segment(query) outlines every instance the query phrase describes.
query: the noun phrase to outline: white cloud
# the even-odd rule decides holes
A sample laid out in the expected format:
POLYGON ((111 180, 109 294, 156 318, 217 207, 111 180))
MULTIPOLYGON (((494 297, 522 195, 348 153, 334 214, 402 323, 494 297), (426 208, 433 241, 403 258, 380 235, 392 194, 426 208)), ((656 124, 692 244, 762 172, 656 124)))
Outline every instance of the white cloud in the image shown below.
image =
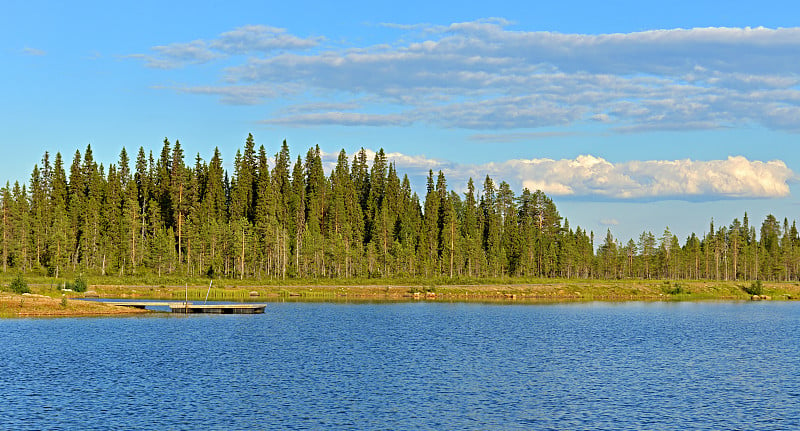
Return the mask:
POLYGON ((724 72, 757 73, 771 72, 775 73, 796 72, 798 68, 785 55, 796 58, 798 54, 792 52, 800 40, 800 28, 703 28, 660 30, 598 35, 543 32, 507 31, 503 23, 457 23, 446 29, 450 34, 437 42, 441 49, 467 51, 478 54, 522 59, 531 64, 542 63, 551 64, 566 72, 582 71, 591 73, 677 75, 698 70, 710 70, 724 72))
POLYGON ((480 133, 471 135, 467 138, 472 141, 490 143, 503 143, 525 141, 529 141, 541 139, 575 136, 580 133, 575 132, 551 131, 549 132, 535 132, 513 133, 480 133))
POLYGON ((201 39, 189 42, 155 46, 151 48, 154 54, 132 54, 122 57, 142 60, 146 67, 156 69, 177 69, 192 64, 201 64, 209 62, 222 57, 222 55, 209 49, 207 43, 201 39))
MULTIPOLYGON (((398 152, 385 153, 387 160, 395 165, 400 175, 407 174, 418 192, 423 189, 429 171, 445 173, 450 189, 464 192, 469 178, 473 179, 478 194, 482 193, 483 180, 489 175, 497 187, 502 180, 508 183, 518 196, 524 187, 532 191, 541 190, 552 197, 565 197, 578 200, 656 201, 664 200, 705 201, 728 199, 782 198, 790 195, 789 184, 798 180, 798 176, 781 160, 764 161, 750 160, 742 156, 730 156, 726 159, 708 160, 633 160, 615 163, 594 155, 580 155, 572 159, 553 159, 545 158, 517 159, 479 164, 460 164, 451 161, 431 158, 424 155, 410 155, 398 152)), ((321 152, 328 171, 334 168, 339 152, 321 152)), ((376 154, 375 150, 366 148, 367 161, 371 164, 376 154)), ((600 224, 615 225, 616 219, 607 219, 600 224)), ((348 154, 348 160, 352 161, 354 154, 348 154)))
POLYGON ((24 54, 30 56, 43 56, 47 54, 46 51, 40 49, 28 47, 25 47, 20 51, 24 54))
POLYGON ((284 109, 281 113, 294 114, 307 112, 332 111, 350 111, 359 109, 361 105, 354 102, 343 103, 327 102, 315 102, 317 103, 312 103, 293 105, 284 109))
MULTIPOLYGON (((442 127, 488 130, 526 129, 589 122, 622 132, 683 129, 707 129, 755 125, 779 130, 800 131, 796 121, 800 104, 800 28, 703 28, 662 30, 596 35, 510 30, 510 22, 495 18, 444 26, 424 25, 388 25, 403 33, 396 43, 368 46, 352 45, 342 48, 322 47, 322 37, 297 37, 282 29, 261 25, 245 26, 223 33, 215 39, 154 47, 155 55, 138 55, 152 67, 173 67, 213 60, 224 56, 229 60, 219 76, 232 87, 294 87, 299 90, 284 100, 291 105, 333 101, 344 104, 369 98, 373 103, 351 111, 334 108, 301 116, 290 108, 271 113, 268 123, 299 126, 326 124, 351 125, 375 124, 390 125, 429 124, 442 127), (393 115, 375 114, 374 106, 392 106, 393 115)), ((248 103, 260 103, 270 95, 246 99, 248 103)))
POLYGON ((285 125, 328 125, 373 126, 404 125, 407 121, 404 117, 399 115, 367 114, 344 112, 324 112, 320 113, 310 113, 274 118, 261 121, 262 124, 285 125))
POLYGON ((248 25, 220 34, 217 38, 209 40, 196 40, 189 42, 181 42, 155 46, 151 48, 154 54, 133 54, 126 57, 144 60, 147 67, 162 69, 172 69, 182 67, 191 64, 200 64, 205 63, 232 55, 238 55, 254 53, 268 54, 276 51, 309 49, 319 44, 324 39, 320 37, 303 38, 288 34, 285 29, 261 25, 248 25))
MULTIPOLYGON (((590 155, 581 155, 573 159, 554 160, 545 158, 519 159, 475 165, 459 164, 432 159, 420 155, 410 156, 399 153, 389 153, 386 157, 397 164, 399 171, 408 173, 419 181, 431 170, 444 172, 451 187, 457 190, 464 189, 468 178, 472 178, 478 186, 487 175, 498 181, 506 181, 519 192, 523 187, 532 190, 541 190, 549 195, 581 199, 638 200, 695 200, 700 201, 724 199, 765 198, 780 198, 790 195, 789 183, 797 180, 796 174, 782 161, 753 161, 741 156, 731 156, 723 160, 698 161, 689 159, 679 160, 650 160, 613 163, 603 158, 590 155)), ((371 161, 375 152, 369 152, 371 161)))
POLYGON ((194 62, 205 62, 214 59, 217 55, 208 49, 207 45, 204 41, 198 40, 186 43, 174 43, 169 45, 157 46, 153 47, 153 50, 166 57, 181 61, 194 62))
POLYGON ((599 220, 599 223, 604 226, 615 226, 619 225, 619 221, 617 219, 613 218, 607 218, 599 220))
POLYGON ((441 169, 447 169, 450 165, 450 163, 442 160, 431 159, 421 155, 407 155, 397 152, 386 153, 387 159, 395 163, 399 167, 405 169, 412 169, 427 174, 429 170, 437 171, 441 169))
POLYGON ((614 199, 712 199, 738 198, 773 198, 789 196, 789 182, 795 180, 795 174, 781 161, 751 161, 741 156, 729 157, 725 160, 695 161, 690 159, 680 160, 658 160, 612 163, 602 158, 586 155, 571 159, 554 160, 548 159, 512 160, 501 164, 507 176, 516 176, 523 186, 532 189, 540 189, 549 194, 560 196, 590 196, 614 199))
POLYGON ((246 54, 252 52, 269 52, 277 50, 299 50, 308 49, 316 46, 324 39, 319 37, 301 38, 287 33, 285 29, 261 25, 247 25, 230 31, 222 33, 219 38, 210 43, 211 47, 230 54, 246 54))
POLYGON ((219 96, 221 101, 226 104, 235 105, 253 105, 260 104, 265 99, 287 96, 297 92, 296 86, 289 85, 275 86, 261 85, 257 84, 255 85, 210 86, 178 87, 173 87, 174 90, 182 93, 195 94, 214 95, 219 96))

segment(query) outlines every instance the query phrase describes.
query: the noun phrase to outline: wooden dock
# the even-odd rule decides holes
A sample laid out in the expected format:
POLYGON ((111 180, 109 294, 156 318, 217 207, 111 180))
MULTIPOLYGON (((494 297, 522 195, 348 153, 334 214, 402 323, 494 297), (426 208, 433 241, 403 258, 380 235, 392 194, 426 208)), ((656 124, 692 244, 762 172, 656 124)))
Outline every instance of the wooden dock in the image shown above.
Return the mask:
POLYGON ((263 314, 266 306, 265 304, 197 304, 182 302, 162 302, 140 301, 108 301, 103 303, 119 306, 133 307, 143 309, 147 307, 169 307, 172 313, 180 313, 195 314, 199 313, 216 314, 263 314))
POLYGON ((138 308, 143 309, 149 306, 153 306, 168 307, 175 302, 163 302, 141 301, 102 301, 102 303, 118 306, 122 306, 138 308))
POLYGON ((173 313, 196 313, 219 314, 260 314, 264 313, 266 304, 200 304, 172 303, 168 305, 173 313))

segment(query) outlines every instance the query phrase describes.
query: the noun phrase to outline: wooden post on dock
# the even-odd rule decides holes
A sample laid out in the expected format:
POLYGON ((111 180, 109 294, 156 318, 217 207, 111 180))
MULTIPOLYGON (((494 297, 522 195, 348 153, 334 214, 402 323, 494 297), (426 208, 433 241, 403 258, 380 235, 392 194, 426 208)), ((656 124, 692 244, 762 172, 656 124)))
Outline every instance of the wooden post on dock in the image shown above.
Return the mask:
POLYGON ((210 282, 209 287, 207 291, 207 293, 203 304, 206 304, 210 291, 211 287, 213 283, 213 278, 210 282))

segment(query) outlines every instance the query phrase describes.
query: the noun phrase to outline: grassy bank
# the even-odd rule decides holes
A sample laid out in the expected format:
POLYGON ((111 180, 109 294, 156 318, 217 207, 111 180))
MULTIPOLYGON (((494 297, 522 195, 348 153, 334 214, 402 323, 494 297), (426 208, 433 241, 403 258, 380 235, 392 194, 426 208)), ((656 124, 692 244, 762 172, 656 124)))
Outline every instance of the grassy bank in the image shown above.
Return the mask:
MULTIPOLYGON (((208 279, 163 278, 154 280, 148 278, 88 277, 88 296, 112 298, 183 300, 187 295, 190 300, 203 300, 208 293, 208 300, 244 301, 297 300, 341 301, 354 300, 414 300, 554 302, 559 301, 634 301, 747 300, 753 297, 753 283, 740 281, 595 280, 564 279, 462 280, 452 281, 448 279, 424 280, 415 279, 347 280, 293 280, 289 283, 281 281, 245 280, 214 280, 212 289, 208 291, 208 279)), ((800 298, 800 282, 765 282, 759 289, 759 294, 774 300, 787 300, 800 298)), ((30 278, 28 284, 34 293, 52 296, 61 294, 60 288, 66 280, 30 278)), ((66 292, 67 297, 84 297, 86 293, 66 292)), ((1 282, 6 291, 11 276, 1 282)))

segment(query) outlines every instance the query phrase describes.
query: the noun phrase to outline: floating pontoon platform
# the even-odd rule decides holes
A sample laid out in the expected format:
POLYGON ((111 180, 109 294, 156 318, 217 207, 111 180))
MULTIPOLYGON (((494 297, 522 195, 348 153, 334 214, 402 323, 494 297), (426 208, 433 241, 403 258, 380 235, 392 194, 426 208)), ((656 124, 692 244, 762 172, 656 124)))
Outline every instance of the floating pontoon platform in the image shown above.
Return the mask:
POLYGON ((104 303, 111 305, 133 307, 143 309, 147 307, 169 307, 171 312, 176 313, 196 313, 219 314, 263 314, 266 304, 196 304, 184 302, 161 302, 139 301, 109 301, 104 303))

